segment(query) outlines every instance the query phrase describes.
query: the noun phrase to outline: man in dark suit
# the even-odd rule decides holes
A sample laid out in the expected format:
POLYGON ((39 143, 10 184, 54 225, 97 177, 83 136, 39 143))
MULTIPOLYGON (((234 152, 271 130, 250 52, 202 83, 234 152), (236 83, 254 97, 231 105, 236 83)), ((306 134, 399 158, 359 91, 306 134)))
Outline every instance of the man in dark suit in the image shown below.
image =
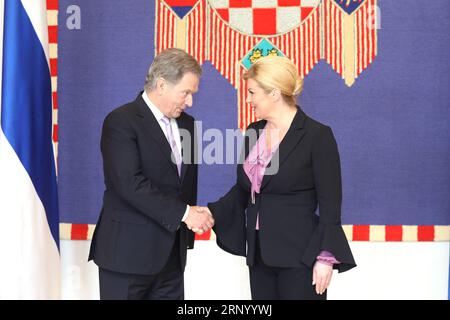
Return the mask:
POLYGON ((102 130, 101 149, 103 158, 105 190, 102 210, 93 237, 89 256, 99 267, 100 299, 184 299, 184 282, 183 278, 187 249, 193 247, 194 235, 189 229, 200 233, 212 227, 214 221, 206 210, 195 206, 197 194, 197 166, 194 162, 195 146, 194 119, 182 111, 192 106, 193 95, 198 89, 201 67, 193 57, 180 49, 168 49, 161 52, 154 60, 148 72, 144 89, 134 101, 112 111, 105 119, 102 130), (180 134, 184 137, 182 144, 180 134))

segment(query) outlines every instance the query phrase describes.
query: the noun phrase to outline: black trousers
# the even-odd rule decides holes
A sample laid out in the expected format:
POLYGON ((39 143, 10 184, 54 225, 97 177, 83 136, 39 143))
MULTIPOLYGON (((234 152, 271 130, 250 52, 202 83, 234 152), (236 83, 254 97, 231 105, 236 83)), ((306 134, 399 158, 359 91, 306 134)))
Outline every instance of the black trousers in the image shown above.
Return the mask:
POLYGON ((268 266, 262 261, 258 232, 256 230, 256 245, 254 265, 249 267, 250 275, 250 283, 252 300, 326 300, 326 291, 321 295, 316 294, 315 288, 312 284, 312 269, 305 266, 294 268, 285 268, 268 266))
POLYGON ((168 261, 163 269, 159 273, 152 275, 142 275, 121 273, 101 268, 99 268, 100 300, 184 300, 184 278, 181 266, 180 257, 180 248, 179 235, 178 233, 168 261))

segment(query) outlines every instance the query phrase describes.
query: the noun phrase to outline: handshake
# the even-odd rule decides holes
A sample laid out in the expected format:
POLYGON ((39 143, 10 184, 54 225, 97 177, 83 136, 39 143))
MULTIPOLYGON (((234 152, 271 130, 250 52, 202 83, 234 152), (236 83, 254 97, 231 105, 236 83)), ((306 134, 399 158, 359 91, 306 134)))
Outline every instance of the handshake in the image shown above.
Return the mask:
POLYGON ((189 212, 187 217, 184 221, 188 228, 190 230, 200 235, 209 230, 214 226, 214 220, 210 211, 207 207, 194 206, 190 206, 189 212))

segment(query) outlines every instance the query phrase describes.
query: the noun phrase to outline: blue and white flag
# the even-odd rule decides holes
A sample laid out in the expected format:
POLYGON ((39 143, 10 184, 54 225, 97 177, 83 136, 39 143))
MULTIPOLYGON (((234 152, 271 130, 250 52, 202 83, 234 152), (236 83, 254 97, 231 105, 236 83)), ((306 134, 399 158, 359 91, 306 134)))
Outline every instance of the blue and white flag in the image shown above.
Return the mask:
POLYGON ((1 2, 0 29, 3 33, 0 58, 2 67, 0 113, 1 124, 0 139, 0 299, 60 299, 60 268, 57 185, 52 140, 52 103, 46 6, 46 0, 6 0, 1 2))

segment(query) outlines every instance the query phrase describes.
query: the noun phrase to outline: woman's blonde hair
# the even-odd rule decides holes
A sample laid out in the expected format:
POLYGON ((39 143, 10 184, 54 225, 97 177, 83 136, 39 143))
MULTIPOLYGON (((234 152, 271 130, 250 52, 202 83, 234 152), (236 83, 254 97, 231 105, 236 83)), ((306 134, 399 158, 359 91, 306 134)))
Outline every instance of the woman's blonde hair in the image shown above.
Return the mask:
POLYGON ((298 75, 297 68, 288 58, 277 56, 267 56, 257 60, 243 76, 245 80, 251 79, 257 82, 260 87, 263 88, 266 93, 270 93, 274 89, 279 89, 285 102, 290 105, 296 105, 296 97, 301 93, 303 86, 303 79, 298 75))

